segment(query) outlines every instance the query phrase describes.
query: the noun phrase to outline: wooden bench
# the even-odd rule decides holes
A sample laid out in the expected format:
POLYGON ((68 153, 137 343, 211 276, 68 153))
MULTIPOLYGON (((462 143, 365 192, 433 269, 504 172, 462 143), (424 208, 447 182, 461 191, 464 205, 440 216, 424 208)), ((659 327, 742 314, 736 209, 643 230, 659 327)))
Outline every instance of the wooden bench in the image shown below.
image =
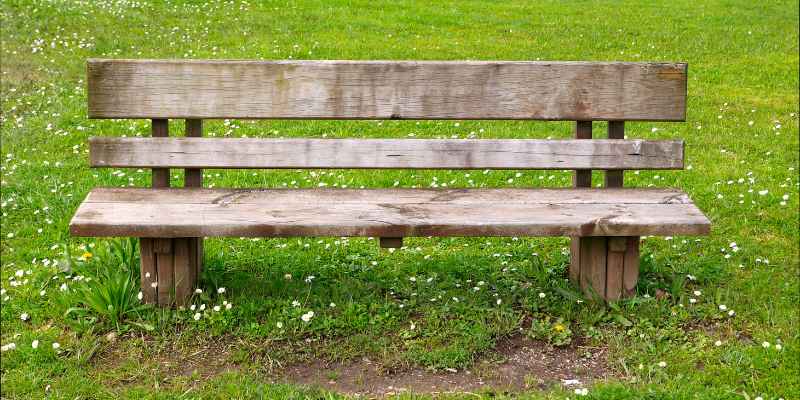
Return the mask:
POLYGON ((683 141, 624 140, 624 121, 684 121, 686 104, 686 65, 673 63, 562 62, 206 61, 166 60, 88 60, 88 117, 152 119, 152 138, 90 138, 91 167, 152 168, 152 188, 100 188, 90 191, 69 225, 72 235, 139 237, 141 245, 141 279, 145 300, 162 305, 184 304, 191 295, 203 263, 203 237, 378 236, 382 247, 399 247, 406 236, 571 236, 570 277, 588 295, 613 300, 633 294, 638 277, 640 235, 707 235, 711 223, 682 191, 670 189, 623 189, 623 169, 683 169, 684 149, 683 141), (522 189, 202 189, 202 170, 215 168, 524 169, 574 170, 574 188, 522 189), (253 139, 249 138, 202 138, 202 119, 334 119, 575 120, 575 140, 253 139), (186 138, 170 138, 168 119, 185 119, 186 138), (608 121, 608 139, 592 139, 592 121, 608 121), (184 188, 170 188, 170 168, 185 169, 184 188), (605 170, 605 189, 591 189, 592 170, 605 170))

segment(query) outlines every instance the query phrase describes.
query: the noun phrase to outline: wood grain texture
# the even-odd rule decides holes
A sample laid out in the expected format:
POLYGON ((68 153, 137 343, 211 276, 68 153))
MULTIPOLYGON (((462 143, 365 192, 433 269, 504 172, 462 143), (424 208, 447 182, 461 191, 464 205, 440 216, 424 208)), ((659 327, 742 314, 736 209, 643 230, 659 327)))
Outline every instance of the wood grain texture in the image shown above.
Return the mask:
MULTIPOLYGON (((573 187, 591 187, 592 173, 591 169, 582 169, 576 168, 573 177, 573 187)), ((577 121, 575 124, 574 137, 579 140, 592 139, 592 125, 591 121, 577 121)), ((585 143, 593 143, 596 141, 592 140, 585 143)))
POLYGON ((318 236, 365 236, 388 237, 423 236, 630 236, 653 235, 701 235, 709 232, 709 221, 681 191, 624 189, 592 190, 579 189, 409 190, 400 189, 374 190, 294 190, 132 189, 95 189, 80 206, 70 225, 72 234, 79 236, 190 237, 217 236, 237 237, 318 236))
POLYGON ((185 305, 187 301, 191 296, 195 286, 192 259, 190 255, 189 238, 173 238, 174 259, 173 264, 174 271, 175 303, 179 306, 185 305))
POLYGON ((640 265, 640 237, 629 237, 625 254, 622 295, 624 297, 631 297, 636 294, 636 287, 638 280, 640 265))
MULTIPOLYGON (((152 187, 157 188, 170 187, 170 172, 168 168, 153 168, 152 173, 152 187)), ((169 122, 165 119, 154 119, 152 122, 152 136, 155 138, 165 138, 169 136, 169 122)))
POLYGON ((569 278, 572 283, 577 286, 580 286, 580 237, 572 237, 570 240, 570 263, 568 273, 569 278))
MULTIPOLYGON (((569 274, 574 283, 580 284, 585 277, 582 278, 581 273, 582 262, 581 237, 572 237, 570 241, 571 243, 571 254, 570 259, 569 274)), ((573 173, 573 187, 578 188, 591 188, 592 174, 592 169, 576 169, 573 173)), ((584 140, 588 143, 594 142, 594 140, 590 141, 585 139, 592 139, 592 121, 576 121, 574 125, 574 137, 578 140, 584 140)))
POLYGON ((161 167, 184 168, 367 168, 490 169, 562 169, 581 168, 650 169, 683 169, 683 141, 605 140, 538 140, 518 139, 496 140, 372 139, 289 139, 133 138, 116 138, 94 137, 90 139, 90 164, 94 167, 133 167, 140 168, 161 167))
POLYGON ((685 120, 687 67, 684 63, 469 61, 231 61, 191 60, 123 60, 91 59, 87 62, 89 118, 131 118, 346 119, 527 119, 550 120, 650 120, 681 121, 685 120))
MULTIPOLYGON (((605 171, 604 184, 605 187, 622 187, 624 182, 624 171, 621 169, 610 169, 605 171)), ((608 126, 608 139, 617 139, 619 140, 624 139, 624 121, 609 121, 608 126)))
MULTIPOLYGON (((158 284, 157 288, 158 302, 159 306, 167 306, 172 305, 174 293, 174 257, 172 252, 166 252, 164 253, 155 253, 157 268, 157 274, 158 284)), ((160 240, 164 241, 163 236, 157 235, 151 235, 154 236, 158 236, 160 240)), ((155 220, 156 222, 163 219, 158 217, 155 220)))
MULTIPOLYGON (((198 238, 187 238, 190 256, 191 274, 190 280, 195 286, 203 267, 202 264, 204 259, 203 246, 204 237, 198 238)), ((202 169, 196 168, 185 168, 184 187, 203 188, 203 174, 202 169)), ((203 125, 203 121, 199 119, 187 119, 185 122, 185 128, 186 136, 196 138, 202 137, 203 125)))
POLYGON ((608 237, 581 237, 582 249, 586 249, 582 254, 582 264, 581 268, 582 284, 585 293, 590 296, 596 296, 606 300, 606 283, 607 261, 608 252, 607 247, 608 237))
MULTIPOLYGON (((202 187, 202 169, 194 168, 187 168, 185 171, 184 186, 189 187, 202 187)), ((202 137, 202 120, 194 119, 187 119, 185 122, 185 126, 186 136, 197 138, 202 137)))
POLYGON ((612 237, 608 239, 608 247, 606 271, 605 294, 606 301, 614 301, 620 299, 623 293, 623 284, 625 253, 627 249, 627 237, 612 237))

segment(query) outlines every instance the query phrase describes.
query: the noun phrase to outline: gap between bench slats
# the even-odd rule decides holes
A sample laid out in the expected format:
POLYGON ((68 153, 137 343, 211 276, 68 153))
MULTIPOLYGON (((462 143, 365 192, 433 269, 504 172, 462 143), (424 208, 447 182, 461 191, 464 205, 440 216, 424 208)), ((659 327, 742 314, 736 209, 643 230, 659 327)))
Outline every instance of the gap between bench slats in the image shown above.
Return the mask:
POLYGON ((684 142, 679 140, 648 141, 644 140, 543 140, 521 139, 490 140, 382 139, 257 139, 251 138, 229 139, 194 138, 120 138, 94 137, 90 140, 90 163, 92 167, 181 168, 344 168, 399 169, 416 168, 437 169, 683 169, 684 142))

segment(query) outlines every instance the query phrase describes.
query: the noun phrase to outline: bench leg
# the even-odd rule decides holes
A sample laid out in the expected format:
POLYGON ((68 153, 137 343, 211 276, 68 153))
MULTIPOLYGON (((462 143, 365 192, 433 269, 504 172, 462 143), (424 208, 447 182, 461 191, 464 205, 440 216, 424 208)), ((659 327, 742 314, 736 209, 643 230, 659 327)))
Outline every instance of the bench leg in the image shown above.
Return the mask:
POLYGON ((141 282, 144 302, 165 307, 174 305, 181 306, 186 305, 189 300, 196 285, 202 262, 202 238, 140 238, 141 282))
POLYGON ((571 245, 571 256, 569 273, 571 281, 580 286, 587 297, 600 297, 606 301, 612 301, 633 296, 638 278, 639 270, 639 237, 573 237, 571 245))

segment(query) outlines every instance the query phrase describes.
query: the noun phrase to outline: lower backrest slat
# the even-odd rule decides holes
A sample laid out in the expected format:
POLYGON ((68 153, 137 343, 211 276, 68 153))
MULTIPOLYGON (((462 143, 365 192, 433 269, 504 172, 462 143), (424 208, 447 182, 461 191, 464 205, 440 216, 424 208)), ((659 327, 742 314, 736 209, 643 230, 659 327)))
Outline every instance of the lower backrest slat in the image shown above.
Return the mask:
POLYGON ((262 168, 266 169, 297 168, 384 169, 601 169, 621 170, 630 169, 682 169, 684 143, 679 140, 650 141, 640 140, 540 140, 518 139, 488 140, 380 139, 255 139, 251 138, 229 139, 197 138, 115 138, 93 137, 90 141, 91 167, 176 168, 207 168, 230 169, 262 168))

